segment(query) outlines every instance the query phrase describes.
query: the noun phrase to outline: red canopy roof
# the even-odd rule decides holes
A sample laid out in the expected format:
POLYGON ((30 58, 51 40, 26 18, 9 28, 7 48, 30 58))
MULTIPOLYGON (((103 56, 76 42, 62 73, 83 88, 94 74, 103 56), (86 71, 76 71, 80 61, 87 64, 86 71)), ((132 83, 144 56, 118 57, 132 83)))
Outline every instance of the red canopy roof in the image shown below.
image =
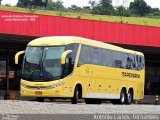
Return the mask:
POLYGON ((159 47, 160 45, 160 27, 153 27, 137 25, 124 24, 111 22, 106 22, 91 20, 79 19, 69 18, 54 16, 43 15, 31 14, 16 12, 12 12, 0 10, 0 33, 9 34, 25 35, 30 36, 79 36, 93 39, 104 42, 116 43, 125 44, 135 45, 146 46, 152 46, 159 47))

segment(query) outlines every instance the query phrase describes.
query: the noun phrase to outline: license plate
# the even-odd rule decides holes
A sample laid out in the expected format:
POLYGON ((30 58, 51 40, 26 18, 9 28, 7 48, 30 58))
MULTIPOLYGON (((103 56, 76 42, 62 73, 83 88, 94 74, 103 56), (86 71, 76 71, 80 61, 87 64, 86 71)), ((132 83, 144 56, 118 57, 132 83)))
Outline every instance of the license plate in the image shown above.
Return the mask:
POLYGON ((35 95, 42 95, 42 91, 35 91, 35 95))

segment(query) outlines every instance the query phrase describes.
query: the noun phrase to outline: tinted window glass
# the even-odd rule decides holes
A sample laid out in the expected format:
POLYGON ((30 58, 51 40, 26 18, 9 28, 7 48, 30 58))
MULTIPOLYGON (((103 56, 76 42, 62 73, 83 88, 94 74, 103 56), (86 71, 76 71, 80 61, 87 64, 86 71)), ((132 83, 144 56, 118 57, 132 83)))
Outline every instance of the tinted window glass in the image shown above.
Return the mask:
POLYGON ((132 64, 132 68, 133 70, 137 70, 136 67, 136 55, 132 55, 133 58, 132 61, 133 59, 132 64))
POLYGON ((144 58, 143 56, 139 56, 134 54, 130 54, 117 51, 113 51, 90 46, 82 45, 81 50, 79 61, 78 65, 87 64, 91 64, 107 66, 111 66, 116 68, 120 68, 136 70, 142 70, 144 67, 144 58))
POLYGON ((112 56, 111 51, 106 49, 102 49, 102 65, 105 66, 112 66, 112 56))
POLYGON ((72 64, 76 63, 75 62, 76 57, 79 45, 80 44, 70 44, 66 46, 66 50, 72 50, 71 56, 72 60, 72 64))
POLYGON ((124 53, 126 54, 126 58, 124 59, 126 59, 126 63, 125 68, 128 69, 133 69, 134 67, 133 66, 134 56, 132 54, 128 54, 124 53))
POLYGON ((142 55, 141 59, 142 57, 142 68, 140 69, 144 69, 145 63, 145 59, 142 55))
POLYGON ((65 76, 70 74, 73 70, 75 61, 76 58, 79 45, 78 43, 73 43, 75 44, 69 44, 66 46, 66 50, 72 50, 72 53, 67 55, 66 62, 65 66, 64 73, 65 76))
POLYGON ((82 44, 81 49, 79 60, 78 65, 88 64, 92 63, 90 62, 91 60, 91 56, 90 58, 91 50, 90 46, 83 45, 82 44))
POLYGON ((102 58, 101 57, 101 49, 96 47, 91 47, 91 63, 97 65, 101 65, 102 58))
POLYGON ((112 51, 112 57, 113 61, 112 62, 112 66, 118 68, 122 68, 123 67, 122 64, 122 56, 121 52, 116 51, 112 51))
POLYGON ((144 58, 145 57, 136 55, 136 66, 137 70, 142 70, 144 67, 144 58))
POLYGON ((47 75, 50 77, 54 77, 61 76, 62 72, 61 63, 61 56, 65 49, 65 47, 46 47, 44 48, 43 59, 43 66, 45 70, 47 75))
POLYGON ((123 63, 123 68, 127 69, 138 70, 142 70, 144 66, 144 58, 141 56, 136 55, 132 54, 122 53, 123 60, 122 63, 123 61, 122 65, 123 63))
POLYGON ((122 64, 123 68, 127 69, 127 62, 128 54, 124 53, 122 53, 122 64))

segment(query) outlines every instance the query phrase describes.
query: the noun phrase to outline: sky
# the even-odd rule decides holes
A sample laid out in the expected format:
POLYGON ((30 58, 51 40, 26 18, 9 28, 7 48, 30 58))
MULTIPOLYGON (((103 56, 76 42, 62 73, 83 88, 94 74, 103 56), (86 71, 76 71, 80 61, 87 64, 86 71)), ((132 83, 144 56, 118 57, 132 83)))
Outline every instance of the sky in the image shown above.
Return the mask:
MULTIPOLYGON (((88 1, 90 0, 60 0, 63 1, 63 5, 67 7, 68 7, 74 4, 81 7, 86 6, 88 5, 88 1)), ((148 3, 147 4, 154 8, 160 8, 160 0, 144 0, 148 3)), ((17 5, 15 4, 19 1, 17 0, 2 0, 2 4, 4 5, 6 4, 17 5)), ((113 2, 114 7, 116 5, 122 5, 123 1, 134 1, 132 0, 112 0, 113 2)), ((129 3, 130 2, 124 4, 126 7, 129 3)), ((96 0, 94 1, 98 1, 100 0, 96 0)))

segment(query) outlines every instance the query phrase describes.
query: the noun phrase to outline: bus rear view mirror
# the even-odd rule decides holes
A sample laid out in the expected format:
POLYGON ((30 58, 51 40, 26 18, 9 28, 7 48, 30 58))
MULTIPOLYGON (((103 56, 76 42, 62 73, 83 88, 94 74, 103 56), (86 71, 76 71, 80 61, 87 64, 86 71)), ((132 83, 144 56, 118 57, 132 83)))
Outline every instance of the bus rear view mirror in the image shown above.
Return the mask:
POLYGON ((20 52, 16 53, 15 58, 15 64, 18 64, 19 63, 19 59, 20 55, 24 54, 26 52, 24 51, 18 51, 20 52))
POLYGON ((66 50, 66 51, 62 53, 61 58, 61 63, 63 66, 66 62, 66 58, 69 53, 72 53, 72 50, 66 50))

